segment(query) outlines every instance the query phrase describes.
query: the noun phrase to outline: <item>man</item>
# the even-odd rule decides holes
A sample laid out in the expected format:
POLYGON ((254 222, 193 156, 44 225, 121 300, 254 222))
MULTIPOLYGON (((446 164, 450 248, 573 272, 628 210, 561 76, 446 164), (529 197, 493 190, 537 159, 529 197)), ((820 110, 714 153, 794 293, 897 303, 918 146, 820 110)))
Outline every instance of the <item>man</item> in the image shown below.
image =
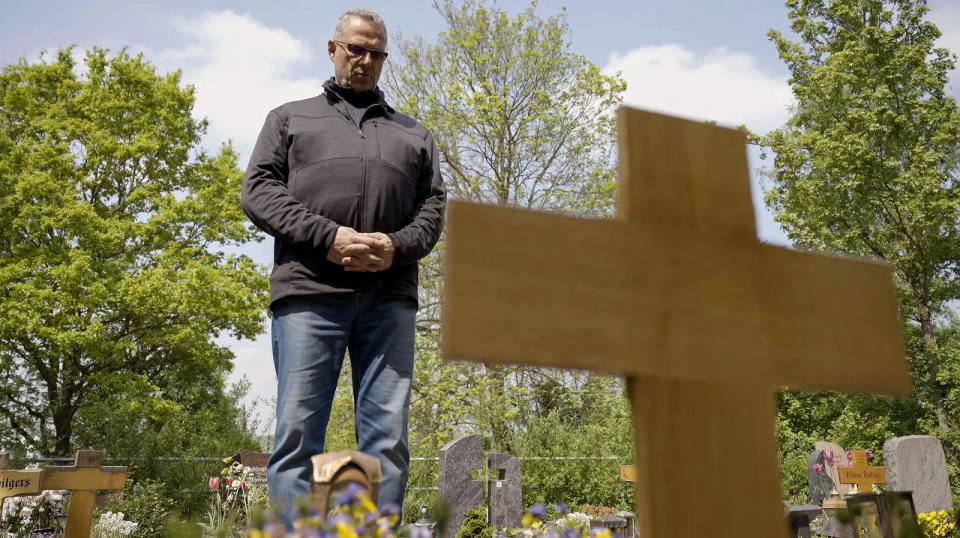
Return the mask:
POLYGON ((439 171, 439 158, 431 134, 414 119, 395 112, 385 101, 377 85, 386 55, 387 35, 383 19, 369 10, 350 10, 340 18, 328 49, 336 75, 324 84, 324 93, 309 99, 287 103, 269 113, 252 154, 243 185, 241 206, 252 221, 275 238, 271 291, 273 357, 278 379, 277 422, 273 451, 267 469, 271 498, 289 510, 293 500, 309 493, 310 457, 324 451, 324 437, 345 350, 350 350, 358 450, 378 457, 383 471, 377 504, 401 506, 408 473, 407 421, 414 352, 414 326, 417 303, 417 260, 427 255, 441 236, 446 195, 439 171))

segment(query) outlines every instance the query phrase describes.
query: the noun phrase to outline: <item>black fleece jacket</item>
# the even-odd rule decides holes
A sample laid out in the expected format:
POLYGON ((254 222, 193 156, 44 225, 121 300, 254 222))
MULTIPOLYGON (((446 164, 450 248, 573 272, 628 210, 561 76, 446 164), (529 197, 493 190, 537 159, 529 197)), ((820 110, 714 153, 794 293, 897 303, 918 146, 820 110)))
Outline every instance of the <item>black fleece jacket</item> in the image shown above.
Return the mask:
POLYGON ((391 109, 377 89, 372 105, 360 98, 357 105, 368 108, 357 125, 349 113, 338 87, 328 80, 323 94, 309 99, 287 103, 269 112, 247 167, 241 195, 241 207, 255 225, 274 237, 274 265, 270 280, 271 305, 283 297, 377 290, 417 298, 417 260, 427 255, 441 236, 446 195, 439 168, 439 156, 430 132, 415 120, 391 109), (396 248, 392 267, 372 273, 348 272, 325 258, 338 227, 344 225, 362 232, 386 232, 396 248))

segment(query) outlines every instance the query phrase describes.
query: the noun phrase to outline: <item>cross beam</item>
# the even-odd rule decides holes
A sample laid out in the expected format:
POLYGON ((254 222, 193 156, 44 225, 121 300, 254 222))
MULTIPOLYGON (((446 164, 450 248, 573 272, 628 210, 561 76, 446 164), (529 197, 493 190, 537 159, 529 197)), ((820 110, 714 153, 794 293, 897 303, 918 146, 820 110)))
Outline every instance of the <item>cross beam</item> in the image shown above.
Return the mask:
POLYGON ((878 263, 796 251, 760 244, 756 238, 743 135, 736 131, 622 107, 619 114, 621 192, 618 219, 611 221, 581 219, 457 202, 449 206, 446 252, 443 356, 448 358, 580 368, 626 375, 632 403, 636 439, 637 519, 641 537, 786 537, 781 507, 774 430, 774 390, 781 387, 906 394, 910 389, 890 269, 878 263), (747 527, 719 524, 749 506, 751 522, 747 527))

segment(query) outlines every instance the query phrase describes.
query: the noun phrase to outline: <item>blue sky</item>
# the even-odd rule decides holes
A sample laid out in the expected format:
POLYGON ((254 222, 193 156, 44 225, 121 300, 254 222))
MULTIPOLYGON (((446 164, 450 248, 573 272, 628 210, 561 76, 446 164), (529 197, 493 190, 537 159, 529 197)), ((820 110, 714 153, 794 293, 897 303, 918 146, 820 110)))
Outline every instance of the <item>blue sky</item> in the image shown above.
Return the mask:
MULTIPOLYGON (((143 1, 139 0, 47 1, 0 0, 0 63, 7 64, 25 56, 33 60, 41 49, 53 50, 73 44, 82 49, 94 45, 115 49, 125 46, 142 51, 163 70, 183 69, 184 80, 197 86, 196 114, 211 121, 205 145, 213 150, 224 140, 232 139, 244 166, 266 112, 283 102, 315 95, 333 70, 324 49, 340 13, 355 6, 377 10, 387 21, 389 32, 432 39, 443 27, 429 0, 398 1, 372 0, 362 3, 317 0, 284 2, 200 0, 143 1)), ((565 5, 572 36, 571 50, 584 55, 608 72, 620 71, 629 84, 624 100, 630 105, 733 125, 743 124, 762 133, 782 123, 791 102, 786 70, 765 35, 769 29, 789 29, 782 0, 643 0, 627 2, 608 0, 541 1, 536 9, 542 15, 557 14, 565 5)), ((268 398, 274 394, 275 377, 266 333, 253 343, 224 340, 238 355, 232 379, 245 375, 253 384, 252 396, 268 398)), ((960 0, 930 0, 931 16, 945 34, 940 44, 960 53, 960 0)), ((759 236, 766 241, 785 244, 785 237, 759 201, 760 188, 753 177, 759 236)), ((269 241, 242 249, 260 262, 269 265, 272 248, 269 241)), ((514 13, 529 5, 527 1, 507 0, 498 4, 514 13)), ((960 78, 954 73, 951 93, 960 96, 960 78)), ((751 167, 763 166, 751 151, 751 167)))

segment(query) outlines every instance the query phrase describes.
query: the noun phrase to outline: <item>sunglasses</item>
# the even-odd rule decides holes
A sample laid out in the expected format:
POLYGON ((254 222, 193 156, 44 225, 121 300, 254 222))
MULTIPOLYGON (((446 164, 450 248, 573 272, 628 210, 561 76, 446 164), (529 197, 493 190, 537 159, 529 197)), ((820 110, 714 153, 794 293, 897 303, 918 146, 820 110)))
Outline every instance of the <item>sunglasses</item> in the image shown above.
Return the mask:
POLYGON ((382 61, 386 59, 388 55, 388 52, 381 50, 364 47, 356 44, 341 42, 343 41, 334 40, 334 42, 344 47, 348 54, 354 57, 362 57, 369 53, 373 61, 382 61))

